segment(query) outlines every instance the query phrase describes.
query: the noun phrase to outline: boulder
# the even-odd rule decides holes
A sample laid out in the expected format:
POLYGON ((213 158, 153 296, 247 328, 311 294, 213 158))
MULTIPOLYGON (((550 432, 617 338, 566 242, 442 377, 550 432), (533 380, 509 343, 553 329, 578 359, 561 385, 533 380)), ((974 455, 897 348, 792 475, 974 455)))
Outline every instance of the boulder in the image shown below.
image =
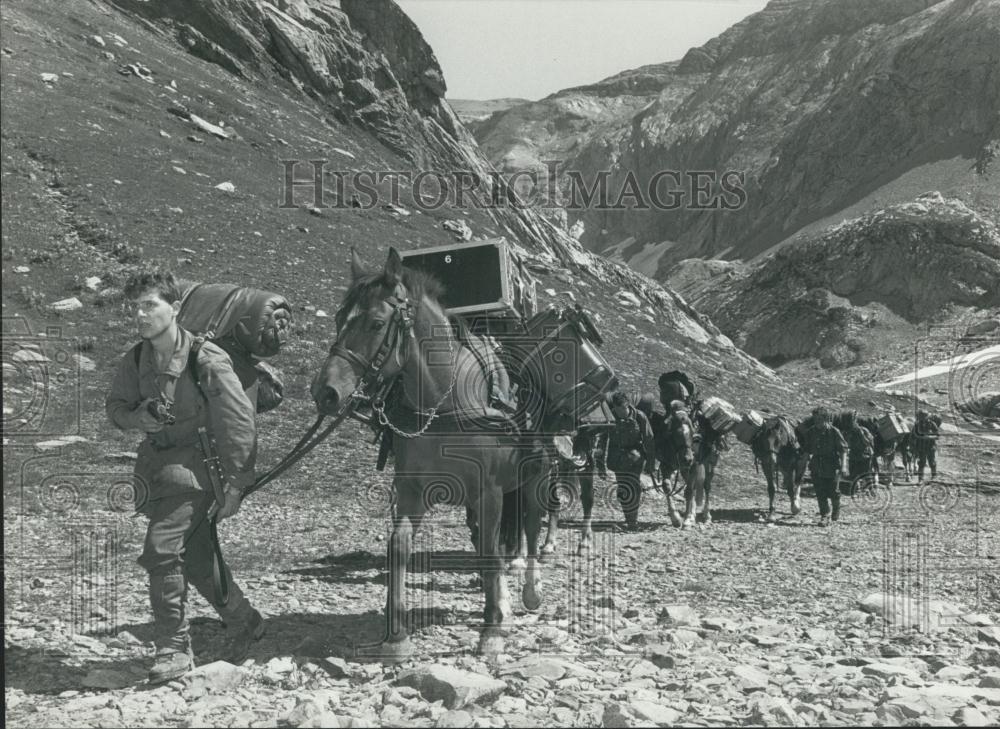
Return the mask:
POLYGON ((755 691, 763 691, 767 689, 769 682, 768 674, 764 671, 747 665, 741 665, 734 668, 731 672, 736 687, 745 693, 751 693, 755 691))
POLYGON ((690 606, 679 604, 667 605, 662 608, 658 616, 658 620, 661 624, 670 625, 695 626, 700 626, 701 621, 696 612, 690 606))
POLYGON ((990 722, 988 718, 980 711, 976 708, 967 706, 956 711, 952 718, 959 726, 983 727, 990 726, 995 726, 995 722, 990 722))
POLYGON ((628 705, 628 711, 638 719, 653 723, 658 726, 674 726, 681 718, 681 713, 675 709, 664 706, 660 703, 646 700, 632 700, 628 705))
POLYGON ((183 679, 190 693, 199 694, 207 692, 222 693, 234 690, 242 684, 247 676, 247 672, 243 669, 225 661, 216 661, 195 668, 184 676, 183 679))
POLYGON ((81 301, 75 297, 71 297, 69 298, 57 301, 50 304, 50 308, 55 311, 66 312, 75 311, 83 308, 83 305, 81 301))
POLYGON ((474 720, 472 716, 469 712, 462 710, 450 710, 442 714, 435 723, 435 727, 463 729, 474 725, 474 720))
POLYGON ((432 702, 440 700, 448 709, 457 709, 472 703, 494 699, 506 689, 507 683, 488 676, 458 669, 453 667, 438 664, 422 668, 405 671, 396 679, 399 686, 409 686, 418 690, 426 701, 432 702))
POLYGON ((753 699, 750 703, 750 723, 755 725, 776 726, 799 726, 803 721, 785 698, 765 695, 753 699))
POLYGON ((871 593, 859 602, 859 606, 863 611, 879 616, 887 623, 899 628, 915 627, 922 630, 936 631, 947 628, 957 623, 966 611, 954 603, 938 600, 916 600, 904 595, 890 595, 883 593, 871 593))

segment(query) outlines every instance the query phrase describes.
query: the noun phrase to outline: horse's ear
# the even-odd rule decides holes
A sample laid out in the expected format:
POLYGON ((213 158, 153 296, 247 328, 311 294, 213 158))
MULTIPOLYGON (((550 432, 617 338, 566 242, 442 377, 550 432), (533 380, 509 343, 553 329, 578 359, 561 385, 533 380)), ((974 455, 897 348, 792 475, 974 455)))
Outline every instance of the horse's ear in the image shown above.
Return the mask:
POLYGON ((356 280, 363 276, 365 272, 364 267, 356 249, 352 245, 351 252, 351 270, 352 278, 356 280))
POLYGON ((384 271, 384 276, 387 281, 393 284, 397 284, 402 280, 403 268, 402 259, 396 248, 390 247, 389 252, 384 271))

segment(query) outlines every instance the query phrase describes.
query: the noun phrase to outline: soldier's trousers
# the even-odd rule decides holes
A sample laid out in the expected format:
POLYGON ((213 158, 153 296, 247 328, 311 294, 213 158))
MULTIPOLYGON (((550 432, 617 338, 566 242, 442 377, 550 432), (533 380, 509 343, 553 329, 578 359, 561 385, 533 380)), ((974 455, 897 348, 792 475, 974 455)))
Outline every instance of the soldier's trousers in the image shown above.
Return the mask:
POLYGON ((839 517, 840 505, 839 478, 835 477, 825 478, 813 475, 813 483, 821 517, 831 514, 831 504, 832 506, 832 512, 835 517, 839 517))
POLYGON ((918 477, 922 478, 924 473, 925 466, 929 464, 931 471, 932 478, 936 476, 936 444, 931 443, 929 444, 918 444, 917 454, 918 472, 918 477))
POLYGON ((849 462, 849 476, 853 484, 853 488, 859 489, 863 486, 857 480, 872 473, 873 470, 871 457, 864 458, 852 459, 849 462))
POLYGON ((216 610, 225 623, 234 624, 245 623, 251 613, 252 607, 227 572, 229 599, 225 606, 216 604, 212 582, 212 562, 213 554, 207 513, 214 500, 211 495, 197 490, 148 502, 142 511, 150 518, 143 552, 137 562, 149 573, 149 593, 155 628, 155 641, 157 648, 187 650, 190 644, 185 606, 189 584, 193 586, 216 610))
POLYGON ((630 526, 634 526, 638 520, 638 512, 642 497, 640 475, 641 471, 641 461, 639 470, 614 471, 616 479, 617 497, 622 508, 626 522, 630 526))

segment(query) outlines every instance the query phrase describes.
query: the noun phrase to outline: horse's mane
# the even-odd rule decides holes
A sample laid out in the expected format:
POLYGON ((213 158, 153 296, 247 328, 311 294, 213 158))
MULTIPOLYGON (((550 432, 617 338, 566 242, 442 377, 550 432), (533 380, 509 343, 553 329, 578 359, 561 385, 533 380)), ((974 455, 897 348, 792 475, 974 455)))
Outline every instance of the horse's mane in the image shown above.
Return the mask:
MULTIPOLYGON (((368 308, 393 288, 393 282, 387 279, 383 272, 369 274, 365 274, 355 279, 345 294, 343 302, 336 316, 336 324, 338 332, 342 329, 349 315, 356 310, 368 308)), ((436 277, 424 270, 403 268, 402 283, 406 287, 415 310, 419 308, 421 302, 425 296, 437 304, 444 291, 444 287, 436 277)))
POLYGON ((776 445, 781 446, 789 446, 797 444, 796 424, 788 417, 781 415, 766 419, 762 431, 766 438, 773 435, 777 437, 776 445))

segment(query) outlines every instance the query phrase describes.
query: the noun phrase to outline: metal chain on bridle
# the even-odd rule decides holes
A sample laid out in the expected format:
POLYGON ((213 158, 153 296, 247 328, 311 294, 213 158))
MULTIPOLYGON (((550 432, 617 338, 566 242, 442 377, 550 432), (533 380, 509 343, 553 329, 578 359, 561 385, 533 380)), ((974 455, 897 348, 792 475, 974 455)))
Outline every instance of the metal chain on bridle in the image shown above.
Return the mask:
POLYGON ((380 346, 369 362, 337 341, 331 346, 330 354, 344 359, 363 370, 363 374, 351 398, 368 399, 380 425, 388 428, 397 436, 408 439, 418 438, 424 434, 439 415, 438 411, 453 391, 458 378, 458 356, 453 341, 449 340, 449 354, 451 362, 452 374, 449 385, 430 411, 416 411, 417 415, 426 417, 427 421, 417 431, 411 432, 404 431, 391 422, 385 411, 385 397, 397 375, 390 381, 385 381, 382 371, 390 355, 394 355, 398 366, 402 367, 409 355, 409 346, 415 338, 412 315, 413 307, 403 286, 399 284, 403 294, 395 293, 385 300, 394 310, 380 346))

